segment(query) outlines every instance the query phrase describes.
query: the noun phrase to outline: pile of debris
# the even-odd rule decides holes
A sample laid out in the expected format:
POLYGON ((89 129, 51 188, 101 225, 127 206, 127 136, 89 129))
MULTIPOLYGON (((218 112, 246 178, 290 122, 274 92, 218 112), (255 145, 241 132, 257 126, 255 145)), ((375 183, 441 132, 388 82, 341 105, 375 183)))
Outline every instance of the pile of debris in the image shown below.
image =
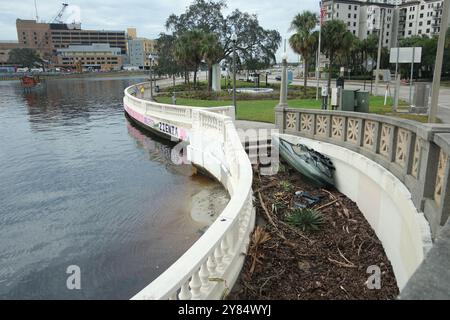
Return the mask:
MULTIPOLYGON (((255 168, 253 188, 256 198, 257 224, 241 275, 228 298, 235 299, 395 299, 399 293, 390 263, 379 240, 355 203, 334 189, 327 190, 314 185, 285 163, 279 173, 274 176, 260 176, 259 171, 255 168), (315 229, 299 228, 291 223, 293 214, 302 214, 302 210, 310 214, 312 224, 320 222, 315 229), (381 271, 377 279, 376 270, 381 271)), ((300 219, 300 224, 305 222, 300 219)))

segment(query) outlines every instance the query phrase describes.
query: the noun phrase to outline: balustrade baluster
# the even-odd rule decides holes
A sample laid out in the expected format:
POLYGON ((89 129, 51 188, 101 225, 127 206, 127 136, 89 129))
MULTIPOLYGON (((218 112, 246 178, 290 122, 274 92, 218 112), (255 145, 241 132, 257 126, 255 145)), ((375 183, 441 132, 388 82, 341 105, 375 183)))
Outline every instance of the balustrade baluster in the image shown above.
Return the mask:
POLYGON ((191 300, 192 295, 191 294, 189 287, 189 280, 182 285, 179 295, 179 299, 182 300, 191 300))
POLYGON ((192 300, 200 300, 202 296, 201 291, 202 283, 199 276, 200 269, 193 274, 190 282, 189 283, 190 289, 191 287, 192 300))
POLYGON ((209 256, 207 262, 207 268, 209 272, 209 276, 212 277, 216 276, 217 274, 217 265, 213 254, 209 256))
POLYGON ((217 269, 222 269, 223 267, 223 254, 220 243, 218 244, 215 249, 214 253, 214 257, 216 261, 217 267, 217 269))
POLYGON ((209 272, 207 263, 208 259, 202 264, 202 265, 200 269, 199 275, 202 285, 202 289, 206 289, 210 286, 209 277, 210 273, 209 272))

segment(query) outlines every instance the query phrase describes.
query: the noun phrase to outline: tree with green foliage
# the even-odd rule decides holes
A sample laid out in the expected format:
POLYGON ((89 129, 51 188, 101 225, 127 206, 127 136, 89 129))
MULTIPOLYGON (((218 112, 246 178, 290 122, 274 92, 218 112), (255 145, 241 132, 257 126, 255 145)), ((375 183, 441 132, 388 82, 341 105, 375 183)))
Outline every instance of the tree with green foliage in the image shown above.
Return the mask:
POLYGON ((217 63, 217 61, 223 57, 223 49, 222 45, 219 40, 217 35, 211 32, 209 33, 204 33, 201 45, 201 49, 202 55, 204 60, 208 66, 208 72, 209 76, 208 79, 208 90, 212 89, 212 69, 213 65, 217 63))
POLYGON ((318 20, 317 14, 310 11, 305 11, 301 13, 296 15, 291 23, 290 31, 294 30, 296 32, 290 37, 289 42, 291 47, 293 51, 301 55, 303 60, 304 68, 304 89, 305 95, 307 88, 307 79, 309 62, 315 51, 318 44, 317 39, 313 31, 317 24, 318 20))
POLYGON ((224 59, 229 59, 233 51, 233 43, 230 39, 234 31, 237 35, 236 47, 238 59, 237 63, 245 66, 248 68, 260 68, 275 62, 275 55, 281 42, 281 35, 275 30, 267 30, 261 27, 256 16, 236 10, 225 17, 222 11, 227 7, 225 1, 201 0, 195 0, 186 10, 185 12, 179 15, 171 14, 166 22, 166 27, 174 36, 178 37, 182 36, 185 32, 195 30, 200 30, 207 34, 215 34, 222 49, 222 55, 210 55, 210 57, 215 56, 214 62, 210 59, 209 63, 218 63, 224 59))
POLYGON ((175 45, 175 56, 180 63, 185 66, 186 70, 194 70, 194 75, 193 84, 195 89, 197 85, 197 73, 200 65, 203 59, 203 50, 204 32, 195 28, 194 30, 187 31, 182 34, 178 36, 175 45))
POLYGON ((14 48, 16 49, 12 49, 9 53, 8 63, 20 65, 24 67, 32 68, 38 65, 42 65, 42 60, 38 53, 35 50, 27 48, 14 48))
POLYGON ((331 84, 332 68, 336 58, 340 55, 345 54, 350 51, 351 45, 353 39, 353 35, 348 31, 345 23, 339 20, 331 20, 324 23, 322 27, 322 35, 323 51, 327 56, 329 60, 328 88, 331 88, 331 84))
POLYGON ((178 62, 175 56, 175 43, 176 39, 174 36, 161 33, 157 40, 155 48, 158 53, 158 63, 156 67, 156 74, 161 75, 166 74, 173 77, 173 84, 175 87, 175 79, 176 75, 182 73, 183 68, 178 62))

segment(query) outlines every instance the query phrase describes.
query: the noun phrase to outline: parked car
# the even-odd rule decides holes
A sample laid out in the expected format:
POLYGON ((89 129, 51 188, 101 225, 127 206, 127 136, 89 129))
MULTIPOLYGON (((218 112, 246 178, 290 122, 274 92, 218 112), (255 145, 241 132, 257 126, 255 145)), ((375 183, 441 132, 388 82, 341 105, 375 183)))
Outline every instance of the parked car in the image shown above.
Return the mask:
POLYGON ((280 81, 281 81, 282 77, 281 79, 281 75, 279 75, 275 77, 275 80, 280 81))

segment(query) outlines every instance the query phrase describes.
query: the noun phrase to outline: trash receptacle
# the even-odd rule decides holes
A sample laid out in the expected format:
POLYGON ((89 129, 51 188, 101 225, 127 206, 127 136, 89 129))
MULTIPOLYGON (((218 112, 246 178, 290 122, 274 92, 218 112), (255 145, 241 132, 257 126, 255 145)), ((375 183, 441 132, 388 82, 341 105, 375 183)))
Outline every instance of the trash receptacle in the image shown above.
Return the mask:
POLYGON ((369 111, 369 92, 367 91, 359 91, 355 92, 355 101, 356 99, 355 107, 355 111, 357 112, 361 112, 368 113, 369 111))
POLYGON ((155 92, 158 93, 160 92, 160 88, 159 85, 156 85, 155 88, 155 92))
POLYGON ((430 84, 425 82, 418 82, 414 84, 414 98, 413 103, 411 107, 411 112, 416 113, 420 113, 424 114, 428 113, 428 107, 429 99, 431 88, 430 84))

